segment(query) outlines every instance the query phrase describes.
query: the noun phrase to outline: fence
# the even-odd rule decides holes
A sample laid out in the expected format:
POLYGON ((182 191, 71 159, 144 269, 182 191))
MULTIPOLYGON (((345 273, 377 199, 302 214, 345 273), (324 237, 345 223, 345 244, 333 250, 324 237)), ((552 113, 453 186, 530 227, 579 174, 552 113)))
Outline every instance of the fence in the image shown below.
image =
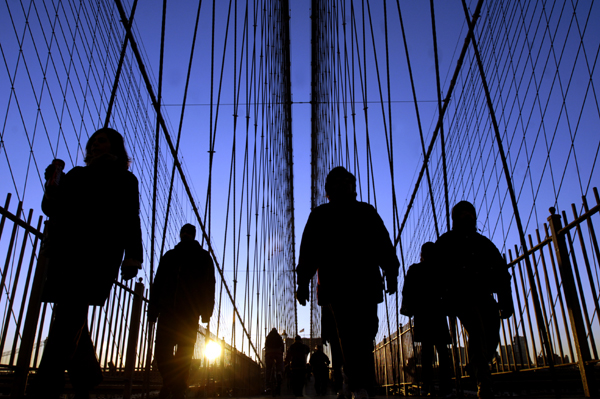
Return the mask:
MULTIPOLYGON (((580 212, 573 203, 570 210, 572 218, 564 210, 558 215, 554 208, 550 208, 550 215, 541 232, 536 228, 535 237, 528 236, 529 247, 519 251, 518 247, 508 251, 508 266, 511 270, 515 313, 510 319, 502 320, 500 332, 500 343, 491 369, 497 377, 502 374, 520 375, 524 378, 532 378, 533 374, 526 371, 543 370, 550 374, 548 381, 556 381, 568 374, 579 373, 577 386, 588 396, 595 385, 593 366, 599 362, 597 342, 600 337, 599 272, 600 251, 594 225, 600 210, 600 200, 597 189, 593 188, 596 206, 589 208, 587 200, 584 196, 580 212)), ((376 345, 375 354, 378 383, 382 386, 402 390, 418 381, 420 362, 420 349, 418 344, 412 342, 412 327, 407 323, 397 332, 376 345)), ((468 354, 466 350, 466 333, 458 321, 455 325, 451 319, 451 327, 455 338, 452 353, 456 373, 461 377, 467 377, 468 354)))
MULTIPOLYGON (((27 217, 22 219, 23 205, 20 201, 14 214, 10 212, 11 194, 0 209, 0 253, 6 253, 5 263, 0 271, 0 305, 4 305, 0 341, 0 370, 4 378, 0 384, 2 391, 11 391, 13 397, 21 397, 25 390, 30 372, 38 367, 53 316, 53 304, 42 303, 41 298, 47 260, 41 251, 43 217, 39 216, 33 225, 33 210, 29 210, 27 217), (5 231, 11 235, 6 241, 5 231)), ((95 346, 99 361, 105 375, 105 389, 124 390, 124 397, 130 397, 132 390, 141 390, 144 385, 147 390, 156 388, 161 382, 160 378, 152 367, 151 358, 154 333, 146 319, 148 290, 140 277, 138 281, 116 282, 104 306, 92 306, 88 316, 90 335, 95 346)), ((196 386, 231 393, 234 387, 240 387, 239 393, 256 394, 260 389, 260 366, 247 356, 222 342, 223 352, 220 368, 197 360, 192 375, 196 386)), ((206 331, 200 328, 194 357, 202 358, 206 331)), ((210 335, 212 340, 218 340, 214 335, 210 335)))

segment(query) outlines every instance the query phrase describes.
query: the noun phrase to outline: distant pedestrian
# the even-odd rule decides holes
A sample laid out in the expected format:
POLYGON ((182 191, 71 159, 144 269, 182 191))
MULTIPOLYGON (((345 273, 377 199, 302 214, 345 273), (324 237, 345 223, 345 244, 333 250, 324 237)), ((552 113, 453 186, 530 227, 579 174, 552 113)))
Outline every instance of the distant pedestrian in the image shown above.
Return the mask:
POLYGON ((185 224, 181 229, 180 234, 181 242, 164 254, 160 261, 151 291, 148 312, 149 321, 154 322, 158 319, 156 336, 155 357, 163 382, 163 387, 160 392, 159 398, 183 399, 188 388, 188 380, 191 362, 197 337, 199 319, 208 324, 213 313, 215 285, 214 264, 210 254, 195 240, 196 230, 192 224, 185 224))
POLYGON ((421 343, 421 360, 423 387, 426 393, 434 395, 433 374, 434 346, 438 353, 439 365, 440 389, 441 397, 449 394, 451 390, 451 363, 447 345, 451 343, 448 325, 442 300, 442 277, 439 269, 440 265, 433 262, 435 247, 434 242, 427 242, 421 246, 420 263, 411 265, 406 274, 402 294, 402 302, 401 313, 410 317, 414 316, 413 327, 413 340, 421 343))
POLYGON ((309 363, 310 363, 314 377, 315 383, 315 388, 317 396, 327 395, 327 389, 329 378, 329 367, 330 361, 327 355, 323 351, 323 345, 317 345, 314 351, 311 355, 309 363))
POLYGON ((281 384, 283 376, 283 357, 284 345, 282 337, 278 333, 276 328, 272 328, 265 340, 265 384, 268 388, 271 382, 271 378, 273 374, 273 368, 275 368, 276 385, 274 394, 280 394, 281 384))
POLYGON ((299 335, 295 337, 295 342, 290 347, 287 352, 285 362, 290 365, 291 377, 291 382, 293 394, 297 397, 303 397, 303 391, 307 370, 306 358, 310 351, 309 347, 302 342, 302 339, 299 335))

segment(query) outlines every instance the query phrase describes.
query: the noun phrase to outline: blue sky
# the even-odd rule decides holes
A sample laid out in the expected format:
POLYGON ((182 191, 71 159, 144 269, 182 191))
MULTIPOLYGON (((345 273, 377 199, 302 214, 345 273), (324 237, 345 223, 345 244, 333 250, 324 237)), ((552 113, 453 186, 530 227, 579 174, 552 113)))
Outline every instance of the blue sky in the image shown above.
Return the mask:
MULTIPOLYGON (((580 0, 575 13, 570 11, 571 4, 553 3, 542 10, 538 3, 489 3, 484 9, 479 36, 494 100, 527 231, 542 227, 550 204, 565 210, 598 182, 595 161, 600 143, 596 64, 600 32, 594 23, 600 17, 598 4, 580 0), (525 16, 521 27, 519 13, 525 16)), ((5 67, 0 80, 0 109, 6 109, 2 133, 0 197, 10 192, 38 211, 42 190, 41 172, 55 155, 67 160, 67 168, 82 164, 81 146, 103 119, 105 98, 88 87, 110 87, 122 30, 116 10, 110 8, 96 39, 83 33, 96 22, 93 7, 85 8, 79 32, 73 18, 81 9, 65 3, 57 13, 45 4, 4 5, 9 12, 0 12, 0 40, 5 67), (110 62, 86 58, 93 43, 107 45, 110 62), (28 30, 23 22, 28 15, 28 30)), ((245 64, 241 64, 244 1, 238 1, 237 43, 233 41, 233 24, 229 28, 218 120, 215 106, 210 120, 211 60, 211 2, 204 0, 181 142, 181 159, 200 211, 204 215, 208 177, 209 128, 216 125, 211 234, 219 261, 224 263, 227 278, 233 279, 232 221, 226 235, 223 227, 226 216, 233 137, 237 139, 237 205, 239 210, 241 186, 246 111, 243 86, 237 121, 234 117, 234 76, 245 76, 245 64), (233 45, 238 45, 234 63, 233 45)), ((395 185, 400 220, 404 215, 423 157, 395 2, 387 0, 391 102, 393 122, 395 180, 391 182, 384 132, 389 114, 381 108, 370 32, 366 34, 368 90, 363 97, 358 76, 352 84, 355 91, 362 200, 376 203, 368 194, 363 100, 367 99, 377 207, 392 235, 394 228, 390 186, 395 185)), ((489 120, 470 51, 447 113, 452 203, 464 198, 475 202, 480 213, 479 228, 505 251, 518 241, 489 120)), ((303 227, 310 211, 311 48, 311 1, 291 0, 290 5, 292 116, 296 242, 298 248, 303 227)), ((119 111, 113 122, 125 130, 135 172, 142 183, 142 222, 148 226, 154 124, 153 115, 144 120, 141 113, 151 108, 133 58, 129 52, 118 100, 119 111)), ((438 118, 429 2, 401 1, 426 148, 438 118)), ((177 133, 197 3, 171 1, 168 5, 162 103, 172 138, 177 133)), ((461 1, 435 1, 442 91, 446 93, 466 31, 461 1)), ((158 81, 162 1, 140 1, 135 18, 135 34, 156 93, 158 81)), ((435 239, 425 182, 421 184, 403 239, 406 267, 416 260, 421 242, 435 239)), ((217 0, 212 101, 217 102, 229 2, 217 0)), ((383 2, 370 1, 375 46, 384 86, 386 90, 383 2)), ((181 184, 176 183, 175 192, 182 207, 176 221, 195 220, 181 184)), ((172 159, 161 138, 161 173, 169 177, 172 159)), ((298 329, 309 331, 308 308, 298 307, 298 329)), ((436 183, 441 177, 440 153, 435 149, 431 165, 436 183)), ((436 184, 437 213, 444 223, 441 185, 436 184)), ((176 244, 177 226, 169 226, 166 249, 176 244)), ((160 191, 168 188, 168 179, 161 177, 160 191)), ((258 121, 253 108, 249 108, 250 121, 258 121)), ((143 278, 149 279, 147 259, 143 278)), ((357 1, 357 22, 362 14, 357 1)), ((128 11, 133 2, 124 2, 128 11)))

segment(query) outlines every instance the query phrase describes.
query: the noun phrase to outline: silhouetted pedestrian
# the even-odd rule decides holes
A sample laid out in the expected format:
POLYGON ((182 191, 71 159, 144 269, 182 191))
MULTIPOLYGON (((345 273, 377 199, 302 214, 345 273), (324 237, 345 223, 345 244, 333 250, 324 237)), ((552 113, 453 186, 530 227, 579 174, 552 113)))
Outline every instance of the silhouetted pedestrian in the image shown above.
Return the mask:
POLYGON ((284 345, 282 337, 278 333, 276 328, 272 328, 265 340, 265 370, 266 386, 268 387, 271 382, 270 379, 272 375, 273 367, 275 367, 276 379, 277 382, 275 390, 275 394, 280 394, 281 383, 283 375, 283 357, 284 345))
POLYGON ((441 298, 442 294, 442 281, 439 269, 440 265, 433 263, 435 247, 434 242, 427 242, 421 246, 420 263, 411 265, 406 274, 403 287, 401 313, 410 317, 414 315, 413 326, 413 340, 421 343, 421 359, 423 388, 427 393, 434 394, 432 362, 434 358, 434 346, 438 354, 439 364, 440 392, 442 396, 449 394, 451 389, 451 363, 447 345, 451 343, 448 325, 441 298))
POLYGON ((55 162, 46 169, 45 179, 54 182, 48 187, 42 202, 42 208, 52 224, 50 246, 45 252, 49 259, 47 274, 42 297, 42 301, 54 303, 54 318, 37 374, 33 397, 58 398, 64 386, 64 370, 68 371, 77 399, 89 397, 89 390, 102 381, 102 374, 88 330, 87 318, 89 305, 103 306, 118 275, 120 266, 123 279, 130 279, 136 276, 143 260, 143 253, 139 214, 139 196, 137 179, 128 169, 130 161, 121 134, 110 128, 102 128, 94 133, 86 143, 85 167, 74 167, 66 174, 56 173, 55 162), (60 178, 56 185, 56 174, 60 178))
POLYGON ((302 343, 302 339, 299 335, 295 337, 295 342, 290 347, 287 352, 285 362, 290 365, 291 377, 291 383, 293 394, 297 397, 303 397, 303 391, 306 375, 306 358, 310 351, 309 347, 302 343))
POLYGON ((184 398, 188 385, 189 372, 198 330, 199 316, 204 323, 209 323, 213 312, 215 286, 214 263, 209 253, 195 240, 196 230, 192 224, 185 224, 180 231, 181 242, 162 256, 152 287, 148 315, 149 321, 154 322, 158 319, 155 346, 155 358, 163 380, 163 387, 160 392, 160 398, 167 398, 170 392, 172 399, 184 398))
POLYGON ((492 398, 491 375, 489 364, 494 357, 499 341, 500 318, 507 318, 514 314, 510 283, 511 277, 504 259, 494 244, 487 238, 476 232, 476 212, 474 206, 465 200, 455 204, 452 212, 453 229, 442 235, 435 244, 436 263, 440 266, 444 283, 442 298, 449 315, 458 317, 468 334, 469 371, 476 378, 479 398, 492 398), (493 293, 498 293, 498 302, 493 298, 493 293))
POLYGON ((322 395, 326 395, 327 391, 327 387, 329 378, 329 367, 330 361, 328 357, 322 350, 322 345, 317 345, 314 351, 311 355, 309 363, 312 367, 312 369, 315 381, 315 391, 318 396, 322 395))
POLYGON ((317 298, 320 306, 328 306, 335 321, 337 337, 339 341, 343 358, 344 370, 355 398, 368 398, 368 391, 374 387, 375 379, 373 344, 378 328, 377 305, 383 301, 384 286, 380 268, 384 271, 387 282, 387 293, 396 293, 399 262, 385 226, 375 209, 370 205, 356 200, 356 178, 343 167, 335 167, 327 176, 325 187, 329 202, 319 206, 311 212, 303 234, 297 271, 297 299, 302 306, 309 298, 309 281, 318 272, 317 298))

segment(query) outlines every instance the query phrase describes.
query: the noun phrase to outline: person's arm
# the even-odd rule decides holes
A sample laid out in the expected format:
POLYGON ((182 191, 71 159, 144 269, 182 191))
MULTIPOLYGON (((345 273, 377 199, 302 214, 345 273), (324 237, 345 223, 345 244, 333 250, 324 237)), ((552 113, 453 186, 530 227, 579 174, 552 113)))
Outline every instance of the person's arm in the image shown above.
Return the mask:
POLYGON ((510 282, 512 277, 511 276, 507 266, 506 261, 502 256, 495 245, 490 242, 491 247, 490 251, 491 255, 492 269, 492 281, 495 285, 494 290, 497 293, 498 303, 501 318, 506 319, 512 316, 514 312, 514 305, 512 297, 512 292, 510 282))
POLYGON ((122 264, 121 273, 123 279, 128 280, 136 276, 141 267, 143 260, 143 250, 141 229, 141 225, 139 215, 139 198, 138 179, 132 174, 128 172, 128 180, 126 184, 125 191, 126 198, 124 198, 125 214, 124 228, 126 229, 125 258, 122 264))
POLYGON ((300 249, 298 265, 296 269, 297 277, 297 300, 304 307, 309 299, 309 287, 310 281, 316 272, 319 266, 318 261, 318 250, 317 246, 318 242, 318 218, 313 210, 309 216, 302 237, 300 249))
POLYGON ((206 272, 204 278, 203 287, 203 291, 205 294, 204 298, 204 302, 201 307, 202 311, 201 312, 202 322, 208 323, 213 313, 215 300, 214 300, 216 280, 215 279, 215 267, 212 258, 208 252, 204 252, 206 266, 205 267, 206 272))
POLYGON ((396 254, 395 248, 391 240, 388 232, 383 221, 374 208, 372 208, 374 215, 374 221, 375 225, 373 230, 376 235, 375 237, 378 248, 377 254, 379 258, 378 262, 385 275, 387 288, 386 291, 389 295, 396 293, 398 282, 397 283, 400 263, 396 254))
POLYGON ((147 312, 149 322, 155 323, 160 313, 161 297, 163 293, 163 289, 165 282, 167 272, 168 273, 170 254, 170 250, 164 254, 159 263, 156 274, 154 278, 152 286, 150 288, 150 298, 147 312))
POLYGON ((414 277, 415 269, 413 264, 408 270, 404 279, 404 283, 402 291, 402 301, 401 306, 400 313, 406 316, 410 317, 414 316, 414 303, 415 285, 414 277))

